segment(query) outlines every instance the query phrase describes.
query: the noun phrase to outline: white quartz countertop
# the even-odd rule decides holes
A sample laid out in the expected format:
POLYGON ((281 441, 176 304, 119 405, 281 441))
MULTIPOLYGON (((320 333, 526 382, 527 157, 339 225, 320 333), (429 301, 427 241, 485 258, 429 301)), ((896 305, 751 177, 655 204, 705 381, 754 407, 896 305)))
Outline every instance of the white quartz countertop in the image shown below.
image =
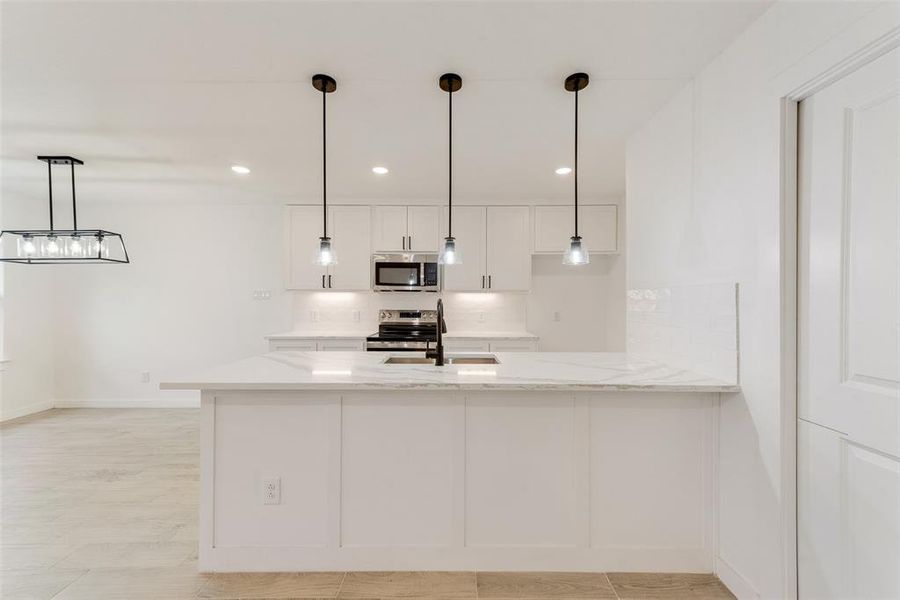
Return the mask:
MULTIPOLYGON (((618 353, 495 352, 500 365, 388 365, 383 362, 392 352, 303 352, 281 351, 243 359, 159 385, 161 389, 183 390, 534 390, 724 392, 739 391, 737 385, 663 364, 618 353)), ((404 356, 419 355, 405 352, 404 356)))
MULTIPOLYGON (((365 338, 376 332, 378 326, 365 330, 341 332, 293 331, 268 335, 264 337, 269 340, 316 339, 320 340, 341 339, 356 339, 365 338)), ((450 331, 443 336, 448 339, 481 339, 504 340, 537 340, 538 336, 529 332, 505 331, 450 331)))

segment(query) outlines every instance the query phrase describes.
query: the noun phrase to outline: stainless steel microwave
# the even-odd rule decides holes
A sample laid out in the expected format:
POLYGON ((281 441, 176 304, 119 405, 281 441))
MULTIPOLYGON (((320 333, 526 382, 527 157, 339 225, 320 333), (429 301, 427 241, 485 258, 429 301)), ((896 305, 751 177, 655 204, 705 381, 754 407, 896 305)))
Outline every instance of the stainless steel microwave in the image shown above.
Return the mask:
POLYGON ((382 254, 373 254, 372 263, 372 290, 380 292, 396 291, 407 292, 440 292, 440 272, 437 254, 408 253, 382 254))

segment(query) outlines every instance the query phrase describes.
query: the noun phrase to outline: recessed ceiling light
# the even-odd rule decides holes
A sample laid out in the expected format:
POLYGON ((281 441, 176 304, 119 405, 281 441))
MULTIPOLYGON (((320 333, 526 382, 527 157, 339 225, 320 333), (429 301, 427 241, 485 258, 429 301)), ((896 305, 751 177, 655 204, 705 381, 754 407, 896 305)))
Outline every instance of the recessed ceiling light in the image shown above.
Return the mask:
POLYGON ((559 175, 566 175, 571 173, 572 169, 569 167, 560 167, 555 170, 555 173, 559 175))
POLYGON ((231 168, 232 171, 238 174, 245 175, 250 173, 250 169, 248 167, 240 165, 232 165, 231 168))
POLYGON ((389 169, 385 167, 381 166, 376 166, 372 168, 372 172, 379 175, 384 175, 388 173, 389 173, 389 169))

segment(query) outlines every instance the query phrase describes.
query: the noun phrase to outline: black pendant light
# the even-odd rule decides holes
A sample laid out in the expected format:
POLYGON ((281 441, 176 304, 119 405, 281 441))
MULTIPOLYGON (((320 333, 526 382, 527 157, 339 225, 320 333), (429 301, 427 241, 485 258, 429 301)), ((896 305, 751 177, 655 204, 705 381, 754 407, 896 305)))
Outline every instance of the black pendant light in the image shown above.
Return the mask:
POLYGON ((454 265, 462 263, 455 239, 452 235, 452 94, 460 89, 462 84, 461 77, 454 73, 446 73, 439 78, 440 89, 448 93, 448 108, 449 112, 448 127, 448 235, 445 239, 443 247, 439 255, 439 264, 454 265))
POLYGON ((574 234, 570 239, 569 247, 563 257, 563 264, 570 265, 581 265, 588 264, 590 259, 587 248, 579 234, 578 227, 578 98, 579 92, 589 84, 589 76, 585 73, 574 73, 566 78, 564 86, 566 91, 574 92, 575 100, 574 155, 574 234))
POLYGON ((7 262, 25 264, 81 264, 104 263, 130 263, 121 234, 99 229, 78 229, 75 187, 75 166, 84 164, 82 160, 69 156, 37 156, 38 160, 46 162, 48 167, 49 213, 49 230, 5 230, 0 233, 0 262, 7 262), (62 230, 54 229, 53 210, 52 165, 70 165, 71 178, 73 221, 72 229, 62 230))
POLYGON ((323 177, 323 235, 319 239, 319 248, 316 256, 315 263, 322 266, 335 265, 337 262, 331 239, 327 232, 327 187, 326 148, 326 100, 327 94, 336 91, 336 80, 330 76, 323 74, 317 74, 312 77, 312 84, 314 88, 322 93, 322 145, 323 151, 322 155, 323 177))

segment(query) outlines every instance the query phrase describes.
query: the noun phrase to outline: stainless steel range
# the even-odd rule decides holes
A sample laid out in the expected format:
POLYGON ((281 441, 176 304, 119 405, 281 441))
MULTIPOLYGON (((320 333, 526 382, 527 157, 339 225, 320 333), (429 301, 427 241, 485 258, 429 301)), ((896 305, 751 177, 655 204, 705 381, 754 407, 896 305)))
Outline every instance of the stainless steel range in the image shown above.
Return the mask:
POLYGON ((378 332, 366 338, 366 351, 415 351, 424 352, 429 345, 433 347, 437 340, 437 324, 438 316, 436 310, 384 310, 379 312, 379 328, 378 332))

